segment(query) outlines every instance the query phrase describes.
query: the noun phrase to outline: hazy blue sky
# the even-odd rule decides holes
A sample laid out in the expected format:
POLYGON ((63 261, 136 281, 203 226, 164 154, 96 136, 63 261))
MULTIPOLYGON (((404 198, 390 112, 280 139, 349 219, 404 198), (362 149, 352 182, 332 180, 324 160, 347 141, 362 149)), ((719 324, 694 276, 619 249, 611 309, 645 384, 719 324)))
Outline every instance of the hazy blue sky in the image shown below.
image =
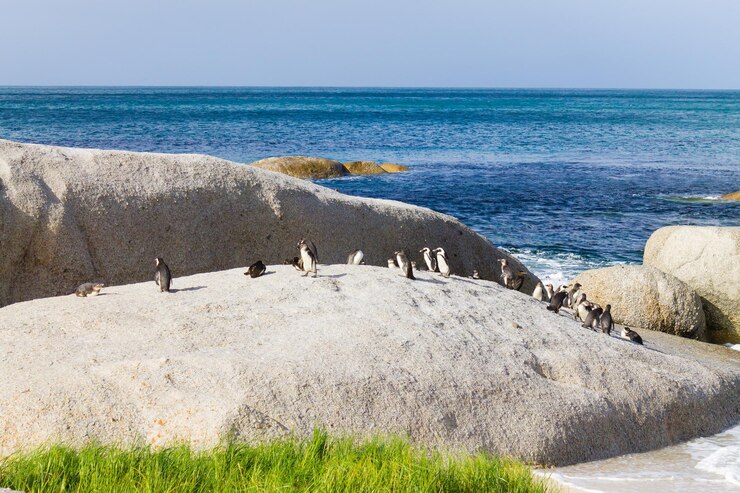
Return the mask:
POLYGON ((97 85, 245 85, 594 87, 740 88, 740 0, 444 0, 319 0, 211 1, 103 0, 0 0, 0 85, 92 84, 97 85))

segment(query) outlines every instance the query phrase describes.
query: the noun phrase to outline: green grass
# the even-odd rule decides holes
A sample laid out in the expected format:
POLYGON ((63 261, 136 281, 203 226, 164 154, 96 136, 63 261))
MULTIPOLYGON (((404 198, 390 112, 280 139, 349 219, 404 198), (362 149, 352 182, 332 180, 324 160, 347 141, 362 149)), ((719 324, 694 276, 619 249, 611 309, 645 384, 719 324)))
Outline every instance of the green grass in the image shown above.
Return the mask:
POLYGON ((230 442, 208 451, 196 452, 186 445, 154 451, 146 447, 113 447, 90 444, 78 450, 58 445, 12 456, 0 461, 0 486, 28 492, 248 492, 266 491, 271 492, 504 492, 525 493, 550 491, 541 480, 533 477, 528 467, 513 461, 498 459, 485 454, 446 454, 415 448, 401 438, 377 438, 362 442, 347 438, 333 438, 323 431, 315 431, 310 439, 287 438, 254 445, 230 442))

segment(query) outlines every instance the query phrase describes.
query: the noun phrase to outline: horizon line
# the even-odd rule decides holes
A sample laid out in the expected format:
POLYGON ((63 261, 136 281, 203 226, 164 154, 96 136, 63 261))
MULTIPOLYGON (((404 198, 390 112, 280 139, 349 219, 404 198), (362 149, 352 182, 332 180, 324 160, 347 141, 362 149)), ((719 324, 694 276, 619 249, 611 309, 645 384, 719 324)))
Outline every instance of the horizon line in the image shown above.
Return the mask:
POLYGON ((203 85, 176 84, 158 85, 131 84, 0 84, 0 88, 26 88, 30 89, 37 88, 43 89, 60 88, 122 88, 126 89, 145 88, 206 89, 380 89, 413 90, 423 89, 438 90, 513 90, 554 91, 560 90, 583 91, 699 91, 734 92, 740 91, 740 88, 698 88, 676 87, 597 87, 533 86, 410 86, 336 85, 213 85, 209 84, 203 85))

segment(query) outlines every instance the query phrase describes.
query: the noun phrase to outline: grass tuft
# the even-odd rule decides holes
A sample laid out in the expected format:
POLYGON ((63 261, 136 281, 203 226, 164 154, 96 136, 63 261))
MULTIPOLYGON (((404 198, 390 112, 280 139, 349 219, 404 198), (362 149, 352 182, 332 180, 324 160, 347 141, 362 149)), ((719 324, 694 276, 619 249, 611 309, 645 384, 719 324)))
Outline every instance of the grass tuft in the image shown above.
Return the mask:
POLYGON ((345 437, 335 438, 317 429, 309 439, 285 438, 254 445, 231 442, 207 451, 195 451, 185 445, 155 451, 143 446, 126 448, 89 444, 78 450, 58 444, 0 460, 0 486, 27 492, 147 492, 156 493, 207 492, 484 492, 530 493, 550 491, 543 480, 533 477, 526 465, 484 454, 446 454, 413 448, 407 440, 395 437, 375 438, 361 442, 345 437))

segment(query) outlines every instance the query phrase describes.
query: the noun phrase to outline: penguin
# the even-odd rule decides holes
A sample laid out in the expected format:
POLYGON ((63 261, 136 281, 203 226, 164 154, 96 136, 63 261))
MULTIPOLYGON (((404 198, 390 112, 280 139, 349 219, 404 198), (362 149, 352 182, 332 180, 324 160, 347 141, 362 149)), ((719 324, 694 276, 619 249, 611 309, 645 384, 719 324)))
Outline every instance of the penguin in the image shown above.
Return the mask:
POLYGON ((547 308, 548 310, 553 311, 557 314, 562 307, 565 299, 567 297, 567 293, 563 292, 558 292, 553 295, 547 308))
POLYGON ((541 281, 538 281, 536 286, 532 294, 533 297, 539 301, 545 301, 545 298, 546 294, 544 286, 541 281))
POLYGON ((395 259, 396 258, 391 258, 387 259, 388 268, 394 268, 398 267, 398 265, 395 259))
POLYGON ((298 246, 300 250, 300 247, 301 243, 305 243, 310 251, 311 251, 315 260, 315 263, 318 264, 319 260, 316 245, 309 239, 302 238, 298 245, 298 246))
POLYGON ((599 323, 599 319, 603 311, 601 307, 595 307, 597 308, 592 307, 592 309, 588 313, 582 325, 582 328, 597 329, 599 323))
POLYGON ((554 296, 553 285, 551 284, 547 284, 545 285, 546 291, 546 297, 545 301, 549 302, 552 298, 553 294, 554 296))
POLYGON ((439 247, 434 250, 436 257, 436 262, 437 270, 443 277, 448 278, 450 277, 451 271, 448 258, 444 249, 439 247))
POLYGON ((400 250, 395 253, 397 264, 403 273, 406 278, 411 279, 415 279, 413 272, 413 268, 412 264, 408 258, 407 254, 405 250, 400 250))
POLYGON ((79 286, 75 291, 75 295, 79 297, 91 297, 99 295, 100 291, 105 285, 101 283, 84 283, 79 286))
POLYGON ((170 270, 162 258, 158 257, 155 259, 156 271, 155 278, 155 282, 160 288, 160 292, 169 292, 172 281, 172 275, 170 270))
POLYGON ((568 295, 567 302, 566 306, 570 308, 576 308, 575 300, 578 295, 580 295, 580 291, 581 285, 580 283, 575 283, 572 288, 568 291, 568 295))
POLYGON ((418 252, 423 254, 424 261, 427 267, 430 272, 438 272, 436 260, 436 256, 429 247, 425 247, 418 252))
POLYGON ((364 254, 363 251, 358 249, 349 254, 347 261, 348 266, 349 265, 359 265, 363 263, 364 254))
POLYGON ((311 248, 312 242, 302 239, 298 244, 300 251, 300 256, 302 263, 303 271, 305 272, 304 277, 307 277, 309 273, 313 273, 314 278, 318 277, 317 268, 317 260, 314 253, 315 247, 311 248))
POLYGON ((303 270, 303 265, 302 261, 300 257, 294 257, 291 259, 285 259, 284 262, 285 265, 291 265, 297 270, 300 272, 304 271, 303 270))
POLYGON ((266 272, 266 267, 264 263, 260 260, 249 266, 247 272, 244 273, 244 275, 248 275, 252 278, 256 278, 261 276, 266 272))
POLYGON ((524 271, 520 271, 518 272, 517 272, 514 280, 512 284, 512 289, 519 291, 523 284, 525 278, 527 278, 527 273, 524 271))
POLYGON ((640 345, 644 345, 641 336, 637 333, 629 328, 625 326, 622 330, 622 337, 640 345))
POLYGON ((478 280, 481 279, 481 278, 479 274, 478 270, 473 270, 472 277, 471 275, 472 279, 478 280))
POLYGON ((575 311, 581 303, 586 300, 586 293, 584 293, 581 289, 576 295, 575 300, 572 304, 572 307, 575 311))
POLYGON ((501 279, 505 287, 510 289, 514 289, 513 286, 516 277, 513 270, 509 267, 507 259, 499 259, 499 263, 501 264, 501 279))
POLYGON ((599 318, 599 325, 603 333, 610 335, 611 331, 614 327, 614 323, 610 312, 611 308, 611 304, 607 304, 599 318))
POLYGON ((574 319, 577 320, 585 321, 585 319, 592 307, 591 303, 586 299, 585 292, 578 298, 581 299, 574 310, 574 319))

